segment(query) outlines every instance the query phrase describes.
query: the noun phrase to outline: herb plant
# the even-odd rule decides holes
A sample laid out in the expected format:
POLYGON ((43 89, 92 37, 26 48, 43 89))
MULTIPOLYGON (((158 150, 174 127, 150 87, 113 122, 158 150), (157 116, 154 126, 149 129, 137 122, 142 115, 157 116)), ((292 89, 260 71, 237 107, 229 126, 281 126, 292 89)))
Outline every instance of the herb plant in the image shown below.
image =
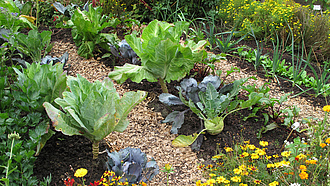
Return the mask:
POLYGON ((197 44, 190 40, 184 45, 179 43, 182 32, 188 29, 189 23, 185 22, 177 22, 172 25, 168 23, 154 20, 145 28, 140 39, 134 35, 129 35, 125 36, 126 41, 141 59, 141 66, 126 64, 121 67, 115 67, 115 70, 109 73, 109 77, 119 83, 123 83, 126 79, 130 78, 134 82, 141 82, 144 78, 151 82, 159 81, 164 93, 168 93, 166 82, 169 82, 173 80, 179 80, 186 76, 194 66, 195 62, 202 60, 203 52, 200 50, 206 42, 205 41, 201 41, 197 44))
POLYGON ((153 177, 159 173, 159 167, 154 159, 152 157, 151 161, 148 161, 146 154, 141 151, 140 149, 127 147, 127 148, 121 150, 117 152, 115 151, 110 153, 107 149, 108 161, 106 162, 106 166, 108 170, 114 172, 116 177, 122 178, 118 181, 124 182, 125 181, 131 184, 150 181, 153 177))
POLYGON ((107 43, 112 43, 113 42, 110 38, 114 37, 112 34, 100 33, 103 29, 107 27, 111 27, 115 28, 118 23, 119 25, 119 19, 110 19, 106 16, 102 14, 102 7, 93 7, 92 4, 89 4, 88 9, 90 11, 83 10, 82 12, 78 7, 74 12, 71 18, 68 22, 69 27, 72 27, 72 36, 75 43, 78 48, 79 46, 77 53, 81 56, 87 59, 93 56, 93 52, 97 44, 101 46, 101 47, 106 49, 110 51, 109 47, 108 47, 107 43))
POLYGON ((93 144, 93 159, 97 159, 99 151, 99 142, 113 131, 122 132, 125 130, 129 123, 127 116, 131 109, 143 100, 147 96, 146 92, 141 91, 133 92, 125 92, 121 99, 113 86, 112 81, 108 78, 104 79, 102 83, 98 81, 91 83, 80 75, 78 73, 77 77, 68 76, 67 86, 69 87, 70 91, 63 92, 63 98, 56 98, 55 103, 61 106, 62 110, 58 109, 50 103, 46 102, 43 104, 50 119, 52 120, 55 130, 60 131, 64 134, 69 136, 76 135, 81 135, 87 137, 93 144))

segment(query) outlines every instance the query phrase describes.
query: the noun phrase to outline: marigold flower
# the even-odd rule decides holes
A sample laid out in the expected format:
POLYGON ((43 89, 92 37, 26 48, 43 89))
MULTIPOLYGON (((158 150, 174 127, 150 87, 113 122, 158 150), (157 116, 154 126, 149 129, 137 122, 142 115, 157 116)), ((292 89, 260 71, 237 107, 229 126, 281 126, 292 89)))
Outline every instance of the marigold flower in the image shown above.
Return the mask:
POLYGON ((252 144, 253 145, 248 144, 247 147, 252 150, 254 150, 256 147, 252 144))
POLYGON ((299 168, 300 169, 303 171, 306 171, 307 169, 308 168, 304 165, 300 165, 299 168))
POLYGON ((196 186, 202 186, 203 184, 202 185, 201 180, 199 180, 196 182, 196 186))
POLYGON ((216 178, 216 182, 219 183, 225 183, 223 182, 227 179, 225 177, 221 176, 220 176, 216 178))
POLYGON ((304 171, 302 171, 299 175, 301 179, 308 179, 308 173, 307 173, 304 171))
POLYGON ((213 186, 214 183, 216 183, 215 179, 211 179, 207 180, 206 184, 212 186, 213 186))
POLYGON ((326 112, 330 112, 330 105, 327 105, 323 107, 323 110, 326 112))
POLYGON ((83 168, 81 168, 77 170, 76 171, 74 174, 74 176, 79 178, 80 177, 84 177, 87 173, 88 172, 87 169, 83 168))
POLYGON ((242 153, 243 157, 245 157, 249 156, 249 153, 245 152, 242 153))
POLYGON ((224 147, 225 151, 228 152, 232 152, 234 150, 230 147, 224 147))
POLYGON ((243 171, 240 169, 236 168, 232 171, 236 174, 239 174, 243 171))
POLYGON ((255 185, 256 184, 260 184, 261 182, 261 180, 254 180, 255 185))
POLYGON ((328 145, 324 143, 320 143, 320 147, 324 148, 324 147, 328 145))
POLYGON ((216 177, 216 174, 210 173, 212 174, 209 174, 210 177, 216 177))
POLYGON ((280 154, 284 157, 289 157, 291 153, 291 151, 284 151, 280 154))
POLYGON ((249 186, 247 184, 241 183, 240 182, 239 186, 249 186))
POLYGON ((241 177, 237 176, 233 176, 235 177, 231 177, 231 180, 234 182, 241 182, 241 177))
POLYGON ((259 157, 259 155, 255 153, 252 153, 251 155, 251 159, 258 159, 259 157))
POLYGON ((260 141, 259 144, 263 147, 268 146, 268 142, 266 141, 260 141))
POLYGON ((330 144, 330 138, 328 138, 324 141, 329 144, 330 144))
POLYGON ((317 164, 317 160, 306 160, 305 163, 308 164, 317 164))
POLYGON ((275 181, 270 183, 269 182, 269 186, 275 186, 279 185, 279 182, 275 181))

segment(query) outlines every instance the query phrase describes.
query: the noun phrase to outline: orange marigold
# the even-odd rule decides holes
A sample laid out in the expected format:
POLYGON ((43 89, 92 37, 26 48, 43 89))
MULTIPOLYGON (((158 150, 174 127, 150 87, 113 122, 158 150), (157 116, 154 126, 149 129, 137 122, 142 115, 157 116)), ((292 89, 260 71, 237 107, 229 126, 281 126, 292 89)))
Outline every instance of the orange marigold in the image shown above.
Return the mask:
POLYGON ((326 112, 330 112, 330 105, 327 105, 323 107, 323 110, 326 112))

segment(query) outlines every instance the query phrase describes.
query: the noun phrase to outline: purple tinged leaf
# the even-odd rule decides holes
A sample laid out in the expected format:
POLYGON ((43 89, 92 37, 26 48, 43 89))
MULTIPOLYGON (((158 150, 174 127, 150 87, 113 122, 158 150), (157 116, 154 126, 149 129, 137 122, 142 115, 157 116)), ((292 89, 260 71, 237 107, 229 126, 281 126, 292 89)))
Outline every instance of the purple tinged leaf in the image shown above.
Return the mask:
POLYGON ((161 95, 160 93, 159 100, 159 101, 169 106, 176 105, 183 105, 182 101, 180 100, 181 99, 171 94, 167 93, 162 93, 161 95))

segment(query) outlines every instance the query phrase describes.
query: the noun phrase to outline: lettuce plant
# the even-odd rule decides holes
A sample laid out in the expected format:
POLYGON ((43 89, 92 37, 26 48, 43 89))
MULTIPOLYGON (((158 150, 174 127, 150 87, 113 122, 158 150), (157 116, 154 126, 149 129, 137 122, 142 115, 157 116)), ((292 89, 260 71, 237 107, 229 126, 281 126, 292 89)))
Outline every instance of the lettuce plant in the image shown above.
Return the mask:
POLYGON ((120 177, 120 182, 129 182, 130 184, 150 181, 153 177, 159 173, 159 167, 153 157, 149 163, 146 154, 142 152, 139 148, 134 148, 126 147, 128 148, 122 149, 118 152, 115 151, 111 153, 106 149, 108 156, 108 160, 106 163, 107 169, 114 172, 116 177, 120 177))
POLYGON ((183 97, 181 87, 179 90, 180 100, 194 112, 198 117, 204 121, 204 128, 199 134, 191 136, 180 135, 171 143, 175 146, 180 147, 184 147, 192 144, 202 132, 206 131, 212 135, 217 135, 223 130, 224 126, 224 119, 230 114, 239 110, 244 109, 250 107, 258 102, 263 96, 263 94, 254 92, 249 95, 249 99, 246 101, 235 99, 241 89, 241 87, 249 78, 245 78, 238 80, 234 81, 232 85, 230 85, 229 90, 225 87, 217 91, 217 90, 212 82, 207 83, 205 91, 199 91, 198 94, 199 101, 195 104, 192 99, 187 100, 183 97))
POLYGON ((112 42, 113 34, 100 33, 104 28, 109 27, 115 27, 120 22, 117 18, 110 21, 108 17, 102 14, 102 7, 94 7, 90 4, 88 7, 88 11, 85 10, 81 11, 78 7, 74 12, 71 18, 68 22, 68 26, 72 28, 72 36, 75 43, 78 48, 79 46, 77 53, 81 56, 85 58, 89 58, 93 56, 93 52, 97 44, 106 49, 110 51, 110 49, 107 43, 112 42))
POLYGON ((130 64, 126 64, 120 67, 115 67, 115 70, 109 73, 109 77, 119 83, 123 83, 128 78, 138 83, 145 79, 150 82, 155 82, 158 80, 164 93, 168 92, 167 87, 165 82, 169 82, 173 80, 179 80, 186 76, 194 66, 195 62, 201 61, 203 56, 203 51, 201 49, 207 41, 204 40, 196 43, 190 39, 185 45, 180 43, 180 38, 183 32, 188 29, 190 23, 184 22, 177 22, 173 25, 166 22, 161 22, 157 20, 154 20, 145 28, 140 39, 134 35, 127 35, 125 38, 130 47, 134 50, 141 60, 141 66, 130 64))
POLYGON ((132 92, 126 92, 121 98, 113 86, 113 82, 108 78, 104 79, 102 83, 99 81, 92 83, 78 74, 77 77, 73 77, 69 76, 68 79, 67 84, 70 90, 63 92, 63 98, 57 98, 54 102, 61 106, 62 110, 58 109, 51 104, 47 102, 43 104, 50 119, 52 120, 55 130, 60 131, 64 134, 69 136, 76 135, 82 135, 91 140, 93 148, 93 159, 97 159, 99 151, 99 142, 113 131, 122 132, 125 130, 129 123, 127 116, 134 106, 141 102, 146 97, 147 93, 142 91, 132 92))

